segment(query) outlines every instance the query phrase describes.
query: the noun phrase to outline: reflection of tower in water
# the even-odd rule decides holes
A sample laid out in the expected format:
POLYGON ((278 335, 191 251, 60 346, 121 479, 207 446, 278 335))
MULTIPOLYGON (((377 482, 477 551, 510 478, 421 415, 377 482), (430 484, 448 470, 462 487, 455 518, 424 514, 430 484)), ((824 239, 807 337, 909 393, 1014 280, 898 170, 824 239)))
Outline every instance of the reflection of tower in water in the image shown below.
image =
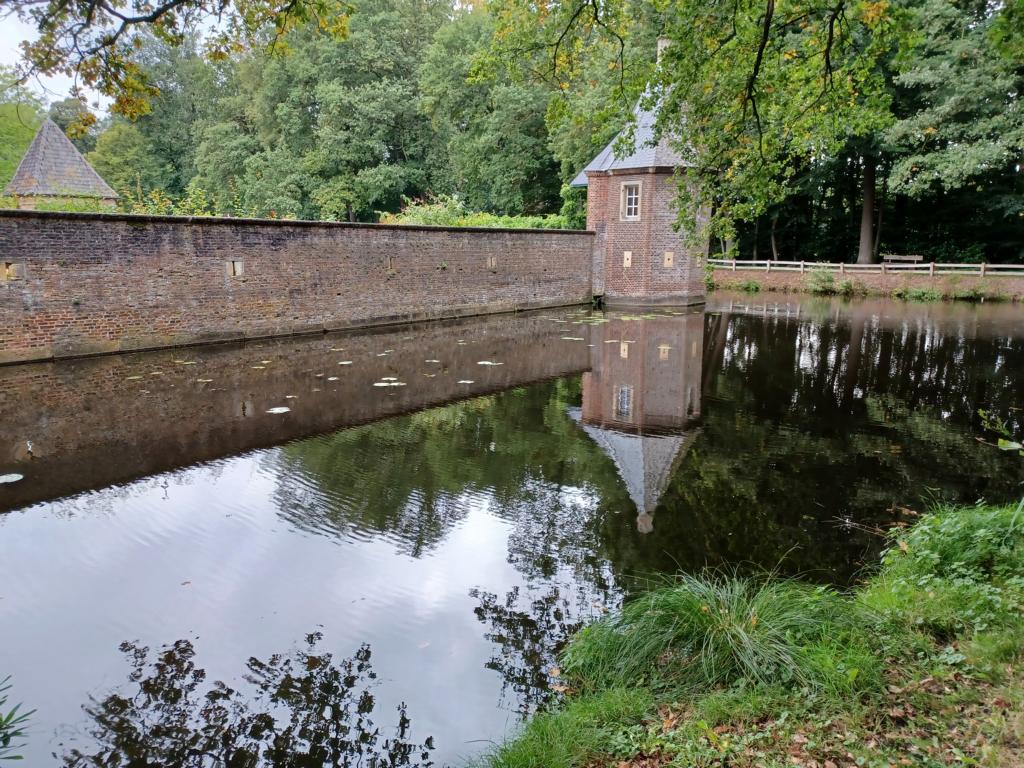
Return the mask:
POLYGON ((583 403, 580 419, 583 429, 612 459, 637 509, 637 527, 642 534, 653 531, 653 515, 673 473, 699 432, 701 409, 701 383, 704 316, 702 310, 638 319, 611 318, 609 322, 594 326, 591 353, 591 370, 583 375, 583 403))

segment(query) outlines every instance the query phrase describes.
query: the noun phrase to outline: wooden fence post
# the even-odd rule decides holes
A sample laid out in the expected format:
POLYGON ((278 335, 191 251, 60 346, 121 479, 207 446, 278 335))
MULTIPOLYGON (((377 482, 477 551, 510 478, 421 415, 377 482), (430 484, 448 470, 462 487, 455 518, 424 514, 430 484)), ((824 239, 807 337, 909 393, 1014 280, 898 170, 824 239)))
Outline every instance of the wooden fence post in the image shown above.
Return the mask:
POLYGON ((771 270, 771 260, 766 260, 766 272, 770 272, 771 270))
POLYGON ((934 261, 929 264, 929 274, 930 276, 934 276, 935 265, 934 261))
POLYGON ((980 274, 982 277, 986 276, 986 266, 987 266, 985 262, 984 261, 981 265, 980 270, 980 274))
POLYGON ((845 275, 845 263, 840 261, 839 266, 839 271, 841 275, 845 275))
POLYGON ((805 261, 801 260, 800 265, 800 272, 803 273, 805 272, 805 261))
POLYGON ((734 258, 731 263, 731 269, 734 273, 736 270, 736 259, 734 258))

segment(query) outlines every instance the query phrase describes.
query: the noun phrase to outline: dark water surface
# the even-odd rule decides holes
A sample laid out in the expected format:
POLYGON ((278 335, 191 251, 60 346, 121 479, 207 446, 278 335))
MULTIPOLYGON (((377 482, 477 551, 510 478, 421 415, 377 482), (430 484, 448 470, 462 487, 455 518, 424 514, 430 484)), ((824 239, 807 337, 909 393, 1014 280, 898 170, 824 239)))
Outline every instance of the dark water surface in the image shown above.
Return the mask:
POLYGON ((0 487, 0 675, 13 674, 14 698, 35 709, 25 753, 28 765, 457 765, 509 734, 550 692, 553 654, 581 623, 618 604, 644 574, 704 567, 773 568, 826 582, 849 583, 878 552, 877 530, 922 508, 931 499, 1009 501, 1022 491, 1024 462, 976 439, 992 440, 975 412, 985 408, 1020 432, 1024 415, 1024 309, 1012 307, 714 295, 706 312, 628 316, 563 311, 305 338, 0 368, 0 473, 20 473, 25 479, 0 487))

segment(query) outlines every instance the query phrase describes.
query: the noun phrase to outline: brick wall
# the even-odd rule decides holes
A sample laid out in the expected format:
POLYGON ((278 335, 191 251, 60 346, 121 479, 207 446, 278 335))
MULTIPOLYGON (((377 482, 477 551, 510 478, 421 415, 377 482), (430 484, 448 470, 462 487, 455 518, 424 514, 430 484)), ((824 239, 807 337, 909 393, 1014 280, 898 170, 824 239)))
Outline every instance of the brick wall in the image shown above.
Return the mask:
POLYGON ((0 268, 13 263, 17 271, 0 270, 0 363, 236 339, 313 332, 362 325, 487 313, 587 302, 591 296, 593 233, 543 230, 492 230, 226 219, 204 219, 0 211, 0 268))
POLYGON ((603 293, 610 305, 625 304, 694 303, 704 300, 703 276, 698 253, 685 247, 683 235, 672 229, 677 216, 672 204, 676 194, 676 179, 672 173, 639 173, 635 174, 588 175, 588 228, 596 232, 594 274, 604 276, 603 293), (622 184, 637 183, 641 185, 641 213, 639 221, 620 221, 620 197, 622 184), (665 266, 665 251, 673 253, 673 265, 665 266), (624 266, 624 254, 627 250, 631 255, 631 266, 624 266))
MULTIPOLYGON (((890 273, 846 274, 832 273, 836 285, 849 279, 857 292, 875 295, 890 295, 900 289, 928 289, 937 291, 946 298, 953 298, 959 293, 979 290, 990 296, 995 296, 1016 301, 1024 301, 1024 277, 997 276, 945 275, 930 276, 926 274, 890 273)), ((714 274, 716 287, 727 289, 738 289, 749 283, 757 283, 763 291, 809 291, 810 274, 797 271, 732 270, 716 268, 714 274)))

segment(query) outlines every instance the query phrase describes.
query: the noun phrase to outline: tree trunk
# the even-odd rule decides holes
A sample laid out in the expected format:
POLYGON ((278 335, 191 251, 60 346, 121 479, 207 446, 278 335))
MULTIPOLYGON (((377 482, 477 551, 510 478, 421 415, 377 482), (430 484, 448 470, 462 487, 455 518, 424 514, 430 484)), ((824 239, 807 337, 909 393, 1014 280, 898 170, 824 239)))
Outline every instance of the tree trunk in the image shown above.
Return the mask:
POLYGON ((759 225, 760 217, 755 218, 755 224, 753 236, 753 247, 752 258, 755 262, 758 258, 758 245, 759 225))
POLYGON ((771 217, 771 235, 770 239, 772 252, 772 257, 773 261, 778 261, 779 256, 776 238, 776 228, 778 219, 778 215, 776 214, 771 217))
POLYGON ((876 160, 872 157, 864 157, 862 200, 862 210, 857 264, 869 264, 874 263, 874 223, 876 160))
POLYGON ((879 260, 881 232, 883 220, 883 214, 887 200, 887 183, 888 179, 887 174, 883 173, 882 194, 879 202, 877 218, 875 228, 875 234, 873 248, 873 256, 876 262, 879 260))

